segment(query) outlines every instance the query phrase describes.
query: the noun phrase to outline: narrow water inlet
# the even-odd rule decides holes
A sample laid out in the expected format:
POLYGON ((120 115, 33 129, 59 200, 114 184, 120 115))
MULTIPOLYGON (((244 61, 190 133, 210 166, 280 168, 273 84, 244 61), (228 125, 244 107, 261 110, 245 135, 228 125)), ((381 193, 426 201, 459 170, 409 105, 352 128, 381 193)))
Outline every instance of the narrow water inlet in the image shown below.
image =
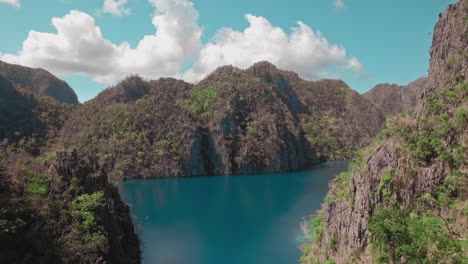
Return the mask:
POLYGON ((346 169, 348 163, 344 161, 320 163, 306 171, 270 174, 225 176, 215 176, 192 178, 141 180, 132 180, 121 183, 120 190, 123 201, 128 203, 142 243, 143 251, 143 263, 204 264, 232 263, 279 264, 296 263, 301 255, 299 248, 304 239, 300 225, 304 218, 317 210, 327 193, 329 181, 338 174, 346 169))

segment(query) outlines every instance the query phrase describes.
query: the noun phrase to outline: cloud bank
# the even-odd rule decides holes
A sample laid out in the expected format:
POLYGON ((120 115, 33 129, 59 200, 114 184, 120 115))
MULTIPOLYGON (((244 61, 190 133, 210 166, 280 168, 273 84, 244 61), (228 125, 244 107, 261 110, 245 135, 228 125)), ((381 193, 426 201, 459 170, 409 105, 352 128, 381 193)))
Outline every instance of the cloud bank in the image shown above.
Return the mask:
MULTIPOLYGON (((134 49, 128 43, 114 44, 103 36, 93 17, 81 11, 73 10, 63 17, 52 17, 52 24, 58 32, 52 33, 30 31, 18 54, 0 54, 0 60, 32 67, 41 67, 59 75, 83 74, 100 83, 111 84, 130 74, 138 74, 146 78, 156 79, 162 77, 172 77, 181 78, 191 82, 197 82, 217 67, 228 64, 243 68, 250 67, 253 63, 263 60, 269 61, 281 68, 298 72, 302 78, 315 79, 329 75, 328 68, 332 66, 344 70, 360 72, 363 68, 357 58, 347 55, 345 48, 335 44, 330 44, 326 38, 302 22, 298 22, 289 35, 280 28, 274 26, 265 18, 249 14, 245 16, 250 25, 243 32, 227 28, 220 29, 213 40, 205 44, 201 43, 202 28, 197 24, 198 12, 189 0, 148 0, 157 10, 152 20, 155 30, 154 34, 144 36, 134 49), (188 62, 193 62, 193 66, 184 72, 180 72, 188 62)), ((104 1, 115 4, 108 7, 117 15, 125 13, 125 0, 104 1)))
POLYGON ((293 28, 291 34, 287 35, 281 28, 272 26, 268 20, 262 17, 247 14, 245 17, 250 24, 248 28, 241 32, 226 28, 219 30, 214 41, 205 45, 201 51, 198 59, 194 66, 184 74, 185 79, 192 81, 198 81, 219 66, 230 64, 242 68, 247 68, 256 62, 265 60, 271 62, 280 68, 294 71, 307 79, 316 79, 324 76, 324 71, 328 66, 335 65, 345 70, 362 71, 362 66, 356 58, 347 56, 346 51, 343 47, 330 44, 320 33, 316 33, 308 26, 301 21, 297 22, 298 26, 293 28))
POLYGON ((19 7, 20 5, 20 0, 0 0, 0 3, 4 3, 12 5, 16 7, 19 7))

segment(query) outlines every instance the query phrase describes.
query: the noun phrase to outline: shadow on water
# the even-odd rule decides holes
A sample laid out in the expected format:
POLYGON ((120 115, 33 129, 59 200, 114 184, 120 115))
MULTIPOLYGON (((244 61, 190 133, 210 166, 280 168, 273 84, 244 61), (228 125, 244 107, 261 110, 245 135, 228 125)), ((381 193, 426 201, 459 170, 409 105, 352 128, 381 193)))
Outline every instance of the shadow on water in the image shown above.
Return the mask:
POLYGON ((304 217, 313 213, 318 209, 328 190, 328 183, 335 176, 346 169, 348 163, 343 161, 318 164, 308 171, 268 174, 200 177, 196 178, 145 180, 134 180, 123 182, 120 189, 123 200, 131 205, 131 212, 135 218, 135 224, 142 227, 140 238, 143 243, 143 263, 179 264, 250 263, 260 264, 265 263, 296 263, 300 255, 298 237, 300 233, 299 223, 304 217))

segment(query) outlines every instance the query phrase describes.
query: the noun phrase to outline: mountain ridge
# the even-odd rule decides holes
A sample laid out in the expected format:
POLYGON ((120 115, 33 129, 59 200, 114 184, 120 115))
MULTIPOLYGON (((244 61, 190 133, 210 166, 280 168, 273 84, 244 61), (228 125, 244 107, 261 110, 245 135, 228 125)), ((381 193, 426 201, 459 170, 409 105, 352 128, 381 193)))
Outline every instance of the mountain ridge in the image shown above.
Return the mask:
POLYGON ((416 80, 411 82, 406 85, 402 86, 399 85, 386 83, 378 84, 368 91, 362 94, 364 97, 378 107, 379 107, 386 117, 390 117, 392 115, 413 110, 416 106, 417 101, 421 94, 427 84, 428 80, 426 77, 421 77, 416 80))
POLYGON ((7 78, 19 88, 30 91, 37 96, 49 96, 61 102, 73 104, 77 104, 78 100, 74 90, 65 82, 42 68, 32 68, 14 64, 10 64, 2 61, 0 61, 0 74, 7 78))
POLYGON ((109 159, 100 166, 111 170, 110 175, 118 181, 123 175, 132 175, 141 177, 186 176, 266 172, 296 170, 320 159, 338 159, 350 157, 357 146, 364 146, 369 138, 376 134, 384 120, 380 111, 342 81, 336 80, 324 80, 311 82, 302 80, 295 73, 279 70, 272 63, 260 62, 245 70, 230 66, 220 67, 196 85, 169 78, 147 81, 135 76, 130 76, 115 86, 105 90, 82 106, 65 122, 61 137, 66 148, 76 147, 83 153, 97 151, 109 159), (121 148, 108 139, 117 137, 127 147, 121 148), (139 157, 129 154, 129 148, 135 153, 142 152, 139 157), (92 151, 84 149, 92 145, 97 148, 92 151), (119 120, 115 120, 115 113, 119 113, 119 120), (320 137, 322 130, 326 136, 320 137))

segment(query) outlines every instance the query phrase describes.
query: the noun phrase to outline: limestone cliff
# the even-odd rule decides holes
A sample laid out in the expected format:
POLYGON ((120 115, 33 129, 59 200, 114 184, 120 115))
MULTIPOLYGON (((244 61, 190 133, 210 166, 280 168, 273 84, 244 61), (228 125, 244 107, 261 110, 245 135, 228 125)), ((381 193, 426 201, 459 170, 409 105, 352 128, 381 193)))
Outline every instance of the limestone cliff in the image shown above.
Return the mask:
POLYGON ((390 119, 383 130, 370 146, 360 153, 347 172, 339 175, 330 186, 330 191, 321 208, 311 222, 310 228, 312 240, 303 246, 303 263, 464 263, 466 259, 466 246, 467 230, 466 213, 468 192, 467 175, 467 134, 468 103, 466 99, 468 91, 467 77, 468 31, 468 0, 463 0, 448 7, 441 15, 434 32, 428 83, 423 93, 417 114, 407 114, 390 119))
POLYGON ((98 153, 97 164, 105 169, 114 182, 124 178, 188 176, 288 171, 303 168, 318 160, 351 158, 356 149, 363 147, 379 130, 385 118, 379 110, 340 80, 303 81, 294 73, 280 70, 268 62, 260 62, 245 70, 229 66, 220 67, 196 85, 169 78, 152 81, 143 80, 137 76, 130 76, 115 87, 108 88, 93 99, 79 107, 65 123, 62 131, 61 142, 67 149, 76 149, 83 158, 92 153, 98 153))
POLYGON ((428 78, 422 77, 404 86, 400 86, 395 84, 390 84, 386 83, 377 85, 367 92, 363 94, 364 97, 378 107, 386 117, 390 117, 392 115, 413 110, 415 108, 417 101, 427 84, 428 78))

